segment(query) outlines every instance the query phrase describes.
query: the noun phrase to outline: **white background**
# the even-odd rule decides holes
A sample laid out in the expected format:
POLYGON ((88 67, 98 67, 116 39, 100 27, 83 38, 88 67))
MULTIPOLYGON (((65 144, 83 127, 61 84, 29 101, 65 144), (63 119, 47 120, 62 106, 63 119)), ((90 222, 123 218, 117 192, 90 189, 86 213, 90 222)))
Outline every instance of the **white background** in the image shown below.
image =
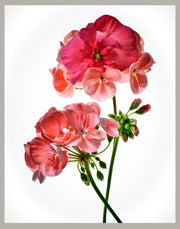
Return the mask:
MULTIPOLYGON (((59 43, 70 30, 84 28, 89 22, 93 22, 100 16, 104 14, 110 14, 135 30, 143 37, 145 44, 145 50, 151 54, 156 62, 148 76, 149 85, 144 92, 137 96, 132 93, 128 83, 118 85, 117 96, 118 108, 126 112, 131 102, 136 98, 140 97, 144 104, 150 103, 152 107, 151 111, 145 115, 137 117, 140 135, 136 138, 125 143, 120 140, 115 163, 109 202, 124 223, 158 222, 162 223, 175 222, 175 6, 107 6, 103 5, 99 6, 5 6, 5 13, 5 222, 46 222, 55 223, 60 222, 71 223, 80 222, 95 223, 102 222, 103 205, 91 186, 87 187, 81 181, 75 164, 69 163, 60 176, 47 178, 44 184, 32 181, 32 173, 25 164, 23 144, 35 137, 35 131, 34 126, 38 120, 50 107, 54 106, 58 109, 62 109, 64 105, 74 102, 88 102, 92 100, 82 91, 77 91, 72 99, 65 99, 58 96, 52 85, 52 77, 48 69, 57 65, 56 59, 59 43)), ((101 116, 106 117, 108 113, 112 113, 112 100, 99 103, 102 109, 101 116)), ((107 150, 100 158, 110 164, 111 151, 107 150)), ((103 194, 105 193, 107 174, 106 169, 104 182, 97 182, 103 194)), ((108 222, 115 222, 114 218, 108 213, 108 222)))

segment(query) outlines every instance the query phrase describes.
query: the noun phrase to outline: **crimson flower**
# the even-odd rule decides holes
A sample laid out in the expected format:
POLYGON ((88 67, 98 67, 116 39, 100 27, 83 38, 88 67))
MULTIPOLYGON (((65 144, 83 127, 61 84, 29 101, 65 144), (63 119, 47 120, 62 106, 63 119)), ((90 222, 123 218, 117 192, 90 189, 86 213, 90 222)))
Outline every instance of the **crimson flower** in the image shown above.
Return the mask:
POLYGON ((67 44, 66 46, 62 47, 60 55, 61 56, 61 60, 65 67, 72 73, 68 80, 74 85, 77 81, 81 81, 83 77, 86 70, 90 67, 97 67, 105 71, 105 66, 116 68, 122 71, 129 67, 133 63, 138 60, 138 49, 136 45, 136 37, 132 29, 122 24, 115 18, 108 15, 104 15, 99 18, 93 23, 89 23, 86 28, 81 29, 78 34, 73 37, 67 44))

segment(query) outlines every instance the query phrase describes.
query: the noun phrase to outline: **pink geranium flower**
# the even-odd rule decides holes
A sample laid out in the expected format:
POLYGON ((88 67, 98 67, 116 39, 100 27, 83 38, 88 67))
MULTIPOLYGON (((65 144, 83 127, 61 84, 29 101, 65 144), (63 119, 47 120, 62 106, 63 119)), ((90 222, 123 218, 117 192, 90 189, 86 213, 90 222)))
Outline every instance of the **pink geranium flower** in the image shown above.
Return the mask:
POLYGON ((68 120, 63 111, 58 111, 54 108, 51 108, 38 122, 36 125, 36 132, 41 136, 45 139, 51 141, 49 142, 54 142, 59 144, 63 144, 65 142, 69 141, 74 134, 73 130, 72 129, 69 124, 68 120))
POLYGON ((53 76, 53 84, 55 89, 58 93, 60 96, 65 97, 69 97, 71 98, 74 92, 74 87, 68 81, 68 79, 71 74, 62 64, 59 64, 57 68, 50 69, 50 71, 53 76))
POLYGON ((138 60, 138 50, 136 46, 136 38, 133 31, 128 27, 121 24, 118 20, 113 17, 108 15, 105 15, 97 19, 94 24, 92 23, 88 24, 86 28, 81 29, 78 34, 71 39, 67 44, 67 45, 62 48, 60 58, 65 67, 72 73, 69 79, 72 84, 74 84, 78 81, 81 81, 83 77, 86 70, 91 67, 97 67, 105 71, 105 66, 116 68, 122 71, 129 67, 133 63, 138 60))
POLYGON ((100 145, 102 140, 106 139, 106 134, 104 131, 96 129, 96 127, 99 123, 99 119, 98 114, 85 107, 85 110, 82 106, 83 112, 82 110, 74 109, 66 109, 65 111, 67 119, 68 118, 70 126, 75 130, 75 134, 73 138, 66 144, 69 146, 78 146, 84 151, 88 153, 91 153, 97 151, 100 145))
POLYGON ((97 151, 100 145, 101 141, 105 139, 107 137, 106 134, 110 135, 114 137, 118 137, 119 135, 118 131, 119 125, 119 123, 112 119, 100 118, 100 108, 98 104, 94 102, 90 103, 86 104, 80 103, 68 105, 63 108, 66 112, 66 116, 67 116, 70 123, 70 124, 75 131, 76 133, 74 137, 67 144, 68 146, 72 146, 77 145, 84 151, 89 153, 97 151), (102 126, 102 127, 105 131, 105 132, 101 130, 96 129, 97 125, 102 126))
POLYGON ((134 94, 136 94, 140 93, 144 90, 148 83, 147 77, 146 74, 148 72, 151 70, 151 67, 155 62, 152 57, 149 53, 144 52, 140 57, 138 61, 131 65, 130 70, 130 76, 129 80, 131 88, 134 94))
POLYGON ((31 170, 34 174, 33 175, 33 181, 39 179, 40 184, 41 183, 45 180, 46 176, 55 176, 62 172, 62 171, 67 164, 68 160, 68 155, 67 151, 63 150, 59 147, 54 144, 50 144, 48 143, 44 140, 42 138, 36 137, 30 142, 24 145, 25 149, 25 158, 26 164, 31 170))
POLYGON ((99 68, 97 68, 91 67, 93 68, 89 68, 85 73, 82 84, 85 92, 87 94, 93 98, 97 100, 102 101, 106 100, 107 98, 111 98, 115 95, 116 91, 116 86, 114 82, 120 82, 125 80, 122 78, 121 77, 120 71, 118 69, 114 69, 109 67, 108 66, 104 72, 103 71, 103 70, 99 68))

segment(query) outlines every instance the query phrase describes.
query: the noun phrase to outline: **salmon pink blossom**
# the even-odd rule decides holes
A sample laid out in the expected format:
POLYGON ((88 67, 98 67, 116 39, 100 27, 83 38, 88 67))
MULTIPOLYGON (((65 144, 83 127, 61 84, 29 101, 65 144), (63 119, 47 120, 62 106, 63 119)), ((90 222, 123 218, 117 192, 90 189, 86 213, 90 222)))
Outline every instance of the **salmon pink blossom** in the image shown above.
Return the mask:
POLYGON ((140 57, 138 61, 131 65, 130 70, 130 77, 129 79, 131 88, 134 94, 136 94, 140 93, 144 90, 148 83, 147 77, 146 74, 148 72, 151 70, 151 66, 155 63, 152 57, 149 53, 144 52, 140 57))
POLYGON ((73 85, 72 85, 67 81, 69 77, 72 74, 61 64, 59 64, 57 68, 50 69, 50 71, 53 76, 53 84, 55 89, 58 93, 60 96, 65 97, 72 97, 73 93, 74 93, 74 89, 73 85))
POLYGON ((55 176, 62 172, 62 171, 67 164, 68 160, 68 155, 67 151, 63 150, 61 150, 61 148, 54 144, 50 144, 45 141, 44 139, 37 137, 30 142, 24 145, 25 149, 25 158, 26 164, 31 170, 34 174, 33 175, 33 181, 37 180, 38 178, 40 183, 44 182, 46 176, 55 176))
POLYGON ((65 115, 63 111, 58 111, 54 108, 51 108, 46 114, 46 115, 41 118, 36 125, 36 132, 45 139, 51 141, 49 142, 54 142, 58 144, 62 144, 67 141, 75 134, 70 126, 66 116, 65 115))
POLYGON ((82 84, 85 92, 86 93, 91 97, 95 99, 100 101, 104 101, 108 98, 112 98, 115 95, 116 91, 116 86, 114 82, 121 82, 121 77, 120 72, 118 69, 114 69, 109 67, 108 66, 104 72, 103 71, 103 70, 99 68, 97 68, 91 67, 93 68, 89 68, 85 73, 82 84))

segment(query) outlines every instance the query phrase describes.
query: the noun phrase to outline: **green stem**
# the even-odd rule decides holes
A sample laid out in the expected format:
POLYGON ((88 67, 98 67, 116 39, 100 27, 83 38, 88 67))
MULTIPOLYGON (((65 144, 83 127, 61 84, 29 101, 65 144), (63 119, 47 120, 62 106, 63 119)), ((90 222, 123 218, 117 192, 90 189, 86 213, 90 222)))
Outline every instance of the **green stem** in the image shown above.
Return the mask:
MULTIPOLYGON (((105 198, 107 202, 108 202, 110 190, 111 183, 112 177, 113 168, 116 154, 117 149, 119 141, 119 137, 115 138, 114 137, 113 147, 111 159, 110 164, 108 175, 107 185, 106 192, 106 196, 105 198)), ((113 100, 113 104, 114 114, 117 115, 117 109, 116 98, 114 95, 113 100)), ((107 209, 107 208, 104 204, 103 219, 103 223, 106 223, 107 209)))
MULTIPOLYGON (((119 139, 119 137, 118 137, 114 139, 114 143, 113 148, 112 155, 110 163, 109 171, 108 176, 107 185, 106 194, 106 198, 105 198, 107 202, 108 202, 110 190, 112 175, 114 163, 115 158, 118 145, 119 139)), ((104 204, 103 220, 103 223, 107 223, 106 222, 107 208, 104 204)))
POLYGON ((84 164, 85 162, 85 168, 88 176, 91 183, 91 184, 99 197, 103 202, 104 204, 111 213, 118 223, 122 223, 122 222, 111 207, 105 199, 98 188, 93 178, 89 167, 89 163, 85 161, 84 164))
POLYGON ((113 104, 114 114, 117 115, 117 110, 116 97, 114 95, 113 100, 113 104))

